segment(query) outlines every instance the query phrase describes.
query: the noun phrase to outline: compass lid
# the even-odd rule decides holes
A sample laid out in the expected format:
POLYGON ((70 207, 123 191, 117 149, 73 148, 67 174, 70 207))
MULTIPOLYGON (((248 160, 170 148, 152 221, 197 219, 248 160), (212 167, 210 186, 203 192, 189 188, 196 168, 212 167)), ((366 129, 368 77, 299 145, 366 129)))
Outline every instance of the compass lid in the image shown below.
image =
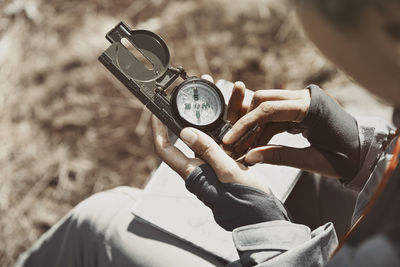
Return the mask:
POLYGON ((162 38, 153 32, 145 30, 131 30, 124 22, 120 22, 117 26, 107 33, 106 37, 112 44, 113 56, 113 60, 120 68, 126 76, 138 81, 153 81, 165 74, 169 66, 170 56, 168 48, 166 44, 162 38), (133 53, 131 49, 136 50, 138 57, 133 53), (131 45, 131 47, 126 47, 131 45))

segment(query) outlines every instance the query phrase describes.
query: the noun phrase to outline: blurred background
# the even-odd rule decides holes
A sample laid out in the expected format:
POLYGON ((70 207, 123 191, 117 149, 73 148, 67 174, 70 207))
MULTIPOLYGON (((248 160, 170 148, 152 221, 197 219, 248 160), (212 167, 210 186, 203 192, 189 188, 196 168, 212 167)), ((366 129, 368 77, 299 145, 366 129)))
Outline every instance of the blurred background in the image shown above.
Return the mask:
POLYGON ((377 115, 390 120, 391 110, 356 85, 347 77, 319 55, 318 51, 305 38, 293 12, 286 1, 262 0, 114 0, 1 0, 0 5, 0 245, 0 266, 11 266, 15 261, 17 256, 31 245, 37 238, 75 205, 92 194, 121 185, 142 187, 159 162, 153 151, 149 122, 150 114, 96 59, 110 45, 103 36, 122 19, 133 28, 142 28, 154 31, 163 36, 170 50, 173 66, 183 65, 190 75, 210 74, 216 79, 241 80, 252 90, 271 88, 301 89, 311 82, 321 86, 349 111, 355 115, 377 115))

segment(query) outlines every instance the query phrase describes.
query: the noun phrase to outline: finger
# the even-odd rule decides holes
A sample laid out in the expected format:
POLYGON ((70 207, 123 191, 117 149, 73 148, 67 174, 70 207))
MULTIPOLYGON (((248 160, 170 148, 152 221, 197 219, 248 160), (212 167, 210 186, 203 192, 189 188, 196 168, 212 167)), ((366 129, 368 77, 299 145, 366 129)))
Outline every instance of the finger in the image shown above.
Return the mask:
POLYGON ((300 90, 290 90, 274 89, 271 89, 267 90, 259 90, 254 93, 248 112, 254 109, 263 102, 268 101, 291 100, 304 100, 306 104, 304 105, 309 106, 310 97, 310 93, 308 89, 300 90), (308 101, 308 105, 307 104, 308 101))
POLYGON ((317 173, 328 176, 335 177, 340 177, 328 161, 319 151, 312 147, 302 148, 296 148, 281 146, 266 146, 253 149, 248 152, 244 160, 247 164, 266 163, 276 165, 280 165, 293 167, 304 170, 317 173))
POLYGON ((224 136, 223 141, 226 144, 232 144, 243 135, 246 131, 250 129, 256 124, 261 125, 268 122, 298 122, 302 120, 302 115, 304 111, 304 104, 302 100, 282 100, 278 101, 269 101, 261 103, 257 108, 251 111, 242 117, 236 122, 228 133, 224 136))
POLYGON ((258 126, 250 132, 248 132, 245 136, 244 135, 242 140, 237 143, 234 146, 224 145, 230 148, 232 152, 231 157, 237 161, 240 158, 244 155, 252 148, 256 146, 257 146, 257 140, 259 140, 259 137, 264 127, 260 126, 256 125, 258 126))
POLYGON ((243 109, 242 104, 243 106, 243 102, 245 95, 245 86, 243 82, 237 81, 239 82, 235 82, 235 83, 232 90, 232 94, 229 100, 227 110, 227 119, 233 124, 239 119, 243 109))
POLYGON ((211 75, 207 74, 205 74, 201 76, 201 78, 209 81, 213 83, 214 83, 214 80, 211 75))
POLYGON ((224 182, 224 178, 229 178, 237 174, 240 170, 240 168, 236 162, 224 152, 222 148, 208 135, 194 128, 187 127, 183 129, 180 134, 180 138, 200 157, 209 164, 214 170, 222 182, 224 182))
POLYGON ((154 147, 157 154, 162 160, 180 175, 184 179, 198 166, 202 164, 202 162, 198 160, 190 159, 187 157, 178 149, 171 144, 168 137, 168 131, 165 125, 154 115, 152 115, 152 126, 154 143, 154 147))
POLYGON ((255 133, 244 142, 234 149, 232 156, 235 159, 241 157, 249 151, 250 149, 258 147, 267 145, 274 136, 287 130, 290 124, 286 122, 272 122, 259 126, 255 133))

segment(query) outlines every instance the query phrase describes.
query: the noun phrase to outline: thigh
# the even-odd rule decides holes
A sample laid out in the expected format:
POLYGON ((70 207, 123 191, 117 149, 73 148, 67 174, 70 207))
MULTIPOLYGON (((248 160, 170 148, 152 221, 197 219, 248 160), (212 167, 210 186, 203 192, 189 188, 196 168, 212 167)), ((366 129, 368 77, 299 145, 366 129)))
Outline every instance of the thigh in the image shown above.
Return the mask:
POLYGON ((98 267, 119 266, 213 266, 224 265, 211 254, 198 249, 187 243, 140 221, 132 214, 131 210, 136 201, 140 196, 141 190, 129 187, 119 187, 115 189, 96 194, 79 204, 59 222, 40 238, 32 248, 21 256, 16 266, 94 266, 98 267))
POLYGON ((113 266, 222 266, 227 263, 218 259, 213 255, 195 247, 187 242, 186 242, 160 230, 144 222, 132 214, 132 205, 128 204, 122 207, 113 219, 108 228, 105 234, 105 243, 110 254, 110 258, 113 266))
POLYGON ((58 222, 54 225, 35 242, 32 247, 20 256, 15 266, 34 267, 48 266, 67 267, 103 267, 111 266, 111 261, 104 242, 105 233, 115 215, 119 213, 121 207, 128 205, 132 205, 141 194, 141 190, 128 187, 119 187, 111 190, 95 194, 80 203, 69 212, 58 222))

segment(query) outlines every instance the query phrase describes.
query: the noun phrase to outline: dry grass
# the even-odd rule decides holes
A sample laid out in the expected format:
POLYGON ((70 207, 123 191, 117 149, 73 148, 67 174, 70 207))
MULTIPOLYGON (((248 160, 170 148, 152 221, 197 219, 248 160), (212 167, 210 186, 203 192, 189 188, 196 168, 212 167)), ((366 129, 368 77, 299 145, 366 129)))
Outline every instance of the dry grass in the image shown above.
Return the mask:
POLYGON ((105 70, 97 60, 98 55, 108 46, 104 34, 119 21, 124 20, 133 26, 154 30, 162 35, 169 45, 174 65, 183 65, 191 75, 210 73, 216 78, 231 80, 243 80, 249 88, 301 88, 309 82, 347 84, 348 80, 315 52, 299 32, 294 14, 282 1, 252 0, 221 1, 201 0, 180 1, 166 0, 120 0, 116 1, 100 0, 73 1, 51 0, 7 0, 0 3, 1 16, 0 21, 0 234, 0 266, 9 266, 14 262, 18 254, 29 247, 38 237, 78 202, 96 192, 120 185, 142 186, 150 173, 158 165, 158 160, 153 152, 147 112, 137 100, 131 96, 125 88, 105 70))

